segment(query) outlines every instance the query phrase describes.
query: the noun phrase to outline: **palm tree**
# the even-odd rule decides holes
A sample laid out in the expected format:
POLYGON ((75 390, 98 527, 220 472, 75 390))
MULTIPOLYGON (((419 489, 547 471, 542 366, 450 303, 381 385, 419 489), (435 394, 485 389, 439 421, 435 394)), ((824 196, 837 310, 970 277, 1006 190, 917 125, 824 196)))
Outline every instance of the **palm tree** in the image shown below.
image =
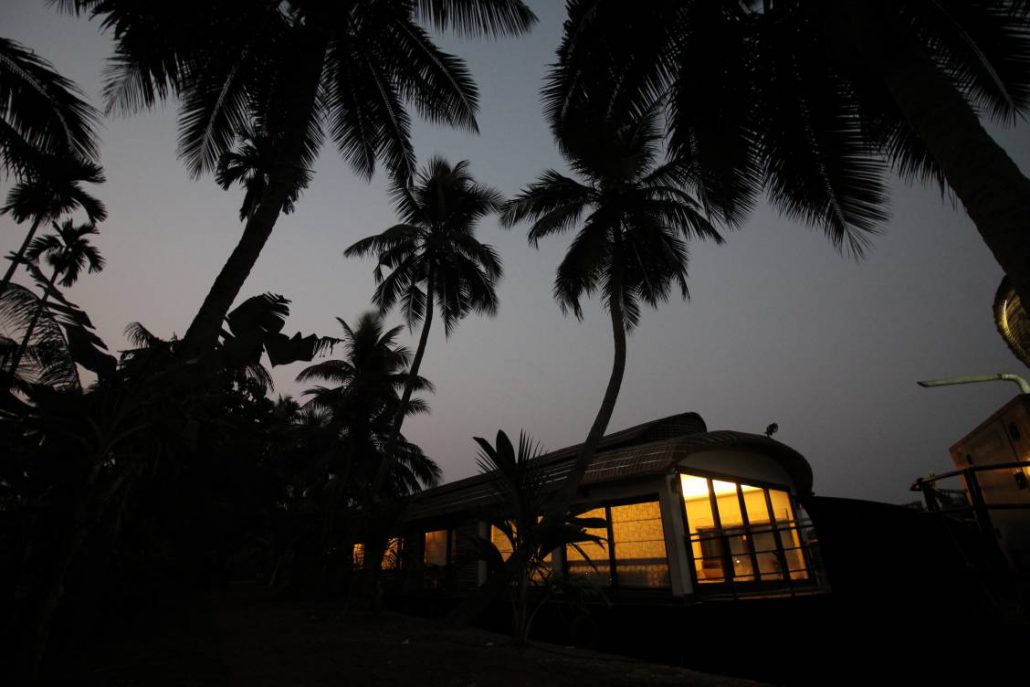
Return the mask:
MULTIPOLYGON (((298 382, 321 381, 332 386, 318 385, 303 391, 308 398, 302 409, 324 419, 325 426, 337 437, 339 450, 323 471, 329 476, 327 487, 334 485, 338 494, 353 488, 353 483, 361 484, 360 490, 365 492, 384 461, 384 450, 392 435, 392 421, 400 404, 400 390, 411 384, 418 390, 432 391, 432 385, 425 379, 411 373, 408 366, 412 355, 406 348, 395 343, 402 326, 386 330, 380 316, 374 312, 361 315, 353 329, 346 321, 337 318, 345 333, 343 343, 346 353, 344 358, 325 361, 307 367, 297 377, 298 382)), ((401 440, 397 456, 399 469, 390 470, 390 493, 398 498, 436 484, 440 476, 440 469, 414 445, 401 440)), ((404 412, 411 414, 428 412, 428 405, 422 399, 410 399, 404 412)))
POLYGON ((95 129, 98 117, 96 110, 83 99, 81 91, 70 81, 55 71, 51 64, 15 41, 0 37, 0 174, 11 172, 22 178, 47 176, 46 157, 58 155, 94 163, 97 157, 97 139, 95 129))
POLYGON ((36 238, 26 252, 26 258, 34 262, 42 258, 52 269, 51 275, 47 281, 35 312, 26 329, 22 342, 14 354, 8 372, 11 379, 15 378, 23 356, 28 348, 37 324, 57 284, 67 288, 77 281, 84 268, 91 273, 102 271, 105 262, 97 248, 91 244, 89 237, 100 234, 93 223, 77 225, 66 219, 62 224, 53 223, 55 232, 36 238))
MULTIPOLYGON (((303 393, 309 397, 302 410, 321 419, 324 433, 329 433, 328 449, 322 451, 310 472, 317 474, 315 491, 321 495, 322 550, 338 537, 338 512, 345 508, 346 520, 341 532, 344 543, 364 542, 366 581, 370 590, 378 589, 379 562, 384 552, 389 529, 401 511, 395 505, 405 497, 437 483, 441 474, 438 466, 416 446, 393 433, 393 419, 401 406, 400 390, 413 382, 418 390, 432 390, 431 383, 409 371, 410 351, 394 342, 403 327, 386 330, 379 313, 364 313, 353 328, 342 319, 338 319, 344 330, 345 358, 315 364, 303 370, 296 380, 303 382, 316 380, 328 382, 333 386, 314 386, 303 393), (378 499, 381 488, 389 498, 385 504, 378 499), (381 484, 375 484, 385 470, 387 476, 381 484)), ((404 411, 408 414, 429 412, 427 404, 420 399, 410 399, 404 411)))
POLYGON ((836 244, 860 253, 868 233, 884 218, 884 175, 892 168, 906 178, 937 181, 958 196, 991 251, 1026 302, 1030 293, 1030 182, 983 128, 977 113, 1010 122, 1030 109, 1030 37, 1025 0, 941 1, 899 0, 659 0, 642 6, 605 0, 570 0, 565 35, 545 92, 549 117, 559 131, 578 109, 606 102, 614 112, 637 110, 656 95, 669 96, 669 145, 685 161, 702 203, 732 220, 741 220, 762 191, 786 214, 822 225, 836 244))
POLYGON ((11 262, 0 282, 0 292, 6 290, 12 279, 18 266, 22 262, 39 226, 44 222, 58 219, 62 215, 81 209, 87 216, 90 223, 98 223, 107 218, 107 212, 103 203, 89 194, 79 184, 83 182, 97 184, 105 182, 101 168, 95 164, 65 155, 38 158, 37 173, 20 182, 12 188, 8 195, 6 204, 0 208, 0 215, 8 215, 18 223, 33 220, 30 228, 16 253, 10 258, 11 262))
MULTIPOLYGON (((410 371, 411 376, 393 418, 392 433, 396 436, 400 431, 423 359, 434 314, 434 304, 438 305, 446 336, 450 334, 458 321, 471 312, 494 315, 497 308, 496 285, 502 273, 500 260, 492 247, 481 243, 474 236, 475 225, 480 219, 502 209, 502 197, 497 191, 476 183, 469 173, 469 163, 463 160, 452 166, 442 158, 434 156, 420 173, 414 185, 396 183, 392 192, 402 222, 377 235, 365 238, 346 249, 345 257, 376 254, 379 261, 374 274, 378 285, 372 301, 384 314, 399 303, 409 329, 423 321, 422 330, 410 371)), ((373 493, 378 493, 389 467, 385 462, 373 485, 373 493)))
POLYGON ((479 447, 477 463, 482 473, 490 477, 490 485, 497 497, 495 507, 485 514, 487 522, 505 535, 511 546, 511 553, 506 561, 491 540, 476 540, 480 555, 487 561, 493 574, 493 585, 507 587, 512 613, 513 635, 518 643, 526 644, 534 618, 548 597, 546 593, 530 605, 530 588, 538 581, 543 581, 548 592, 554 588, 548 570, 548 554, 556 549, 587 542, 599 543, 601 539, 586 530, 606 527, 604 519, 584 518, 574 515, 556 520, 541 520, 550 478, 550 465, 535 460, 542 454, 538 446, 524 433, 520 433, 517 450, 505 432, 499 430, 493 446, 485 438, 474 437, 479 447))
POLYGON ((626 359, 626 333, 639 323, 641 301, 653 307, 668 299, 674 283, 687 298, 687 238, 722 240, 695 199, 679 188, 684 173, 677 159, 655 166, 661 143, 657 107, 652 106, 630 122, 617 122, 598 117, 564 133, 563 153, 583 182, 549 170, 508 203, 500 219, 508 227, 524 220, 534 221, 527 238, 535 247, 542 238, 571 230, 586 215, 557 271, 553 291, 562 311, 582 316, 580 299, 599 290, 611 318, 614 346, 614 364, 602 403, 569 476, 558 491, 546 517, 563 517, 590 463, 612 415, 622 381, 626 359))
POLYGON ((211 3, 198 1, 141 4, 133 0, 63 0, 63 6, 98 17, 117 39, 112 78, 106 88, 107 110, 134 112, 176 95, 182 104, 179 149, 193 175, 211 171, 249 120, 259 116, 272 139, 275 163, 268 173, 267 187, 249 218, 240 241, 228 259, 184 337, 184 350, 189 356, 214 347, 222 321, 263 248, 286 201, 297 192, 300 171, 309 170, 326 132, 357 173, 369 178, 380 159, 397 177, 410 178, 414 164, 407 104, 412 104, 427 119, 476 130, 477 91, 463 61, 438 49, 420 22, 469 34, 505 35, 526 32, 536 18, 521 0, 357 0, 343 4, 332 0, 211 3))

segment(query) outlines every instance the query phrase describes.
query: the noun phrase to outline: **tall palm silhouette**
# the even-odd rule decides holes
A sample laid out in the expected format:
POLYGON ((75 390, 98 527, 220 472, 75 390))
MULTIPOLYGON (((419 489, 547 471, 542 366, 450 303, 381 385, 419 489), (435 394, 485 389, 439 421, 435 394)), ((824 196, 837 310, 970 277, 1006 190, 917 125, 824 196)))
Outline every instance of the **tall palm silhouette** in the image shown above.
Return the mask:
POLYGON ((668 299, 674 285, 687 297, 687 239, 697 238, 723 241, 697 201, 679 187, 684 173, 677 159, 656 165, 661 146, 658 107, 649 107, 636 117, 621 121, 605 120, 599 115, 582 119, 579 126, 568 129, 562 142, 563 153, 582 182, 549 170, 508 203, 500 219, 508 227, 524 220, 534 221, 527 237, 536 246, 540 239, 580 227, 558 268, 553 290, 562 311, 582 316, 580 299, 599 291, 611 318, 614 346, 614 364, 602 402, 567 480, 558 491, 548 514, 553 518, 562 517, 590 463, 612 415, 623 378, 626 361, 626 333, 639 322, 641 301, 653 307, 668 299))
MULTIPOLYGON (((502 274, 501 262, 493 248, 476 240, 474 230, 479 220, 502 209, 502 197, 497 191, 479 184, 470 175, 468 161, 461 161, 452 166, 444 159, 436 157, 428 162, 413 185, 395 184, 393 193, 401 223, 377 235, 365 238, 346 249, 344 256, 376 255, 379 261, 374 273, 378 284, 372 300, 384 314, 398 304, 410 329, 423 322, 419 342, 411 366, 409 383, 405 385, 400 404, 393 419, 393 434, 399 433, 425 352, 436 304, 447 336, 463 317, 472 312, 494 315, 497 308, 496 285, 502 274)), ((384 465, 375 482, 374 493, 382 485, 388 466, 384 465)))
POLYGON ((0 37, 0 173, 12 172, 20 178, 45 177, 48 171, 47 158, 54 155, 67 156, 89 162, 95 162, 98 154, 96 131, 98 113, 84 98, 75 84, 58 73, 49 62, 12 40, 0 37))
POLYGON ((919 0, 658 0, 641 5, 604 0, 570 0, 565 35, 545 91, 549 118, 559 130, 578 108, 606 102, 614 112, 635 110, 658 94, 669 96, 670 149, 685 158, 702 202, 732 220, 742 219, 762 191, 786 214, 823 226, 834 243, 860 253, 870 231, 885 217, 884 177, 891 167, 908 179, 935 180, 954 190, 989 248, 1027 302, 1030 291, 1030 183, 985 130, 977 114, 1008 122, 1026 113, 1030 107, 1030 33, 1026 30, 1028 5, 1022 0, 938 0, 930 3, 919 0))
POLYGON ((94 184, 104 183, 104 177, 100 167, 90 162, 84 162, 70 155, 37 158, 36 174, 17 183, 9 192, 6 203, 0 210, 0 215, 8 215, 18 223, 32 220, 31 225, 18 250, 10 258, 11 262, 0 282, 0 293, 7 288, 33 240, 38 229, 43 222, 55 220, 67 213, 82 210, 87 216, 90 223, 102 222, 107 216, 105 205, 81 187, 82 182, 94 184))
POLYGON ((35 329, 57 284, 66 287, 72 286, 78 279, 84 268, 91 273, 101 271, 104 266, 104 260, 99 251, 90 241, 90 237, 100 234, 93 223, 76 225, 72 220, 66 220, 61 224, 53 223, 54 232, 34 239, 25 256, 32 261, 43 260, 52 268, 51 275, 45 285, 36 310, 27 327, 21 343, 16 351, 8 369, 9 376, 13 379, 32 338, 35 329))
POLYGON ((529 29, 536 17, 520 0, 360 0, 342 3, 331 0, 255 2, 241 0, 213 3, 192 0, 171 4, 113 0, 64 0, 63 5, 99 18, 116 39, 113 76, 106 89, 107 109, 134 112, 176 95, 181 101, 179 152, 195 176, 211 170, 249 119, 259 115, 272 139, 276 163, 268 173, 267 188, 247 221, 242 237, 222 269, 184 337, 183 350, 190 355, 214 346, 224 317, 256 261, 286 201, 296 192, 300 172, 309 169, 326 133, 358 174, 370 178, 378 160, 403 179, 411 176, 414 164, 407 104, 427 119, 476 131, 477 90, 463 61, 438 49, 421 23, 474 35, 519 34, 529 29))
MULTIPOLYGON (((337 439, 337 451, 325 462, 326 488, 341 493, 357 484, 362 485, 357 489, 367 497, 369 487, 385 459, 385 449, 392 436, 393 419, 401 404, 399 391, 411 385, 420 390, 432 390, 428 381, 411 373, 408 365, 412 356, 405 347, 395 344, 402 327, 386 330, 381 317, 375 313, 364 313, 353 327, 338 317, 344 332, 345 357, 321 362, 304 369, 297 377, 298 382, 325 382, 303 391, 308 398, 302 408, 322 419, 323 426, 331 431, 337 439)), ((403 496, 436 484, 440 476, 440 469, 415 446, 402 440, 394 454, 397 458, 388 483, 392 496, 403 496)), ((405 409, 407 414, 427 412, 427 405, 420 399, 409 399, 405 409)))

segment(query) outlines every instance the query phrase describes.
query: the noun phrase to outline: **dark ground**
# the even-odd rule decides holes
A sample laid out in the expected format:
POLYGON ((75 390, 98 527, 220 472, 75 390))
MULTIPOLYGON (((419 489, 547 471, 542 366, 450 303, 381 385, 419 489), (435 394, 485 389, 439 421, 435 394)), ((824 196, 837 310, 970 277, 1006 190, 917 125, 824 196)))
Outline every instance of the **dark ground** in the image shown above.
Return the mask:
POLYGON ((381 686, 410 685, 450 687, 541 685, 583 686, 688 685, 703 687, 758 684, 583 650, 540 643, 521 649, 512 645, 508 637, 475 629, 453 629, 434 622, 388 612, 372 618, 366 612, 345 609, 342 603, 301 602, 278 599, 253 591, 238 591, 199 602, 172 603, 159 612, 166 619, 158 624, 142 618, 113 629, 100 631, 61 651, 70 657, 50 664, 51 683, 111 687, 148 686, 210 687, 236 684, 251 687, 290 685, 370 685, 381 686))

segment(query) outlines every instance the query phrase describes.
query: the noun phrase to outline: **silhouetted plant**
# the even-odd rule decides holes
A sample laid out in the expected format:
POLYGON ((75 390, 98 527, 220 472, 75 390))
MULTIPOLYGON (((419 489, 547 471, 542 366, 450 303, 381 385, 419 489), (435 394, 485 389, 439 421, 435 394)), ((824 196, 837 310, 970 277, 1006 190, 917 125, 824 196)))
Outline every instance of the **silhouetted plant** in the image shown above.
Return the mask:
POLYGON ((587 542, 601 543, 600 538, 587 532, 588 528, 605 528, 605 520, 569 515, 559 519, 543 519, 548 495, 548 466, 538 464, 539 449, 524 433, 520 434, 517 450, 503 431, 498 431, 494 446, 481 437, 474 438, 480 448, 477 461, 481 471, 492 477, 490 484, 497 497, 497 506, 483 513, 488 523, 504 534, 511 546, 510 556, 506 561, 490 539, 479 541, 477 547, 495 580, 506 588, 511 608, 514 638, 520 643, 527 642, 537 613, 554 593, 568 590, 570 584, 552 574, 547 556, 554 550, 587 542))
POLYGON ((0 568, 16 570, 17 579, 4 579, 2 607, 13 609, 13 628, 20 628, 18 638, 7 645, 22 648, 24 674, 32 674, 39 665, 57 612, 66 594, 74 595, 80 613, 101 613, 92 603, 135 595, 145 598, 208 588, 230 578, 268 579, 276 559, 272 538, 282 492, 281 470, 293 475, 304 462, 284 466, 281 456, 293 457, 289 424, 267 397, 262 375, 246 372, 251 360, 259 361, 270 341, 300 342, 309 357, 331 340, 288 337, 280 333, 288 309, 284 298, 267 294, 247 301, 231 313, 220 347, 203 358, 183 360, 174 351, 177 341, 163 341, 138 324, 129 329, 136 348, 125 353, 118 367, 88 389, 63 391, 40 384, 25 385, 17 404, 0 404, 0 434, 10 454, 0 465, 0 503, 6 515, 0 534, 13 547, 0 553, 0 568))
MULTIPOLYGON (((365 312, 352 329, 343 319, 345 358, 322 362, 305 369, 298 377, 298 382, 325 381, 333 386, 314 386, 303 393, 310 398, 302 408, 319 419, 330 440, 311 467, 314 480, 308 487, 318 493, 324 516, 322 550, 342 544, 341 564, 350 566, 349 545, 361 538, 365 546, 366 570, 371 572, 371 585, 377 582, 376 573, 390 525, 399 513, 399 500, 426 487, 435 486, 440 476, 439 467, 416 446, 393 434, 393 419, 402 403, 401 392, 410 383, 415 390, 432 391, 431 383, 409 371, 410 351, 394 342, 402 327, 386 330, 380 315, 365 312), (385 468, 384 500, 377 500, 373 491, 375 477, 385 468)), ((427 412, 429 408, 422 399, 408 399, 404 412, 409 415, 427 412)))
POLYGON ((884 179, 891 169, 909 180, 935 181, 950 188, 962 202, 983 239, 1027 303, 1030 296, 1030 182, 984 129, 979 114, 1004 122, 1016 121, 1030 110, 1030 36, 1026 1, 810 0, 661 0, 640 5, 609 0, 574 0, 568 3, 569 19, 545 93, 548 116, 558 131, 577 126, 576 111, 602 104, 613 113, 634 113, 646 108, 656 95, 669 97, 669 148, 686 162, 685 174, 705 206, 733 221, 742 220, 762 192, 787 215, 822 226, 835 245, 860 254, 871 231, 886 217, 884 179))
MULTIPOLYGON (((366 500, 374 478, 384 458, 384 449, 391 433, 393 418, 401 402, 400 392, 410 381, 416 390, 431 391, 433 387, 428 380, 411 373, 408 367, 411 355, 408 349, 395 343, 401 327, 385 330, 382 319, 374 313, 364 313, 353 328, 338 317, 345 334, 342 343, 346 353, 346 358, 320 362, 305 369, 296 377, 299 382, 324 381, 334 386, 315 386, 305 390, 304 395, 309 397, 302 408, 322 417, 341 440, 341 456, 345 462, 330 470, 335 476, 335 482, 345 486, 349 480, 354 480, 366 500)), ((435 484, 440 475, 439 468, 414 445, 401 440, 397 464, 391 466, 387 483, 392 496, 405 496, 435 484)), ((409 399, 405 412, 410 415, 428 412, 428 406, 422 399, 409 399)))
POLYGON ((641 301, 653 307, 667 300, 674 285, 687 297, 687 238, 722 240, 705 215, 699 203, 680 187, 683 171, 677 158, 656 166, 661 143, 658 106, 652 105, 634 120, 619 122, 603 118, 603 112, 582 119, 579 126, 565 132, 561 143, 571 168, 584 179, 584 183, 550 170, 508 203, 500 219, 507 227, 528 219, 534 221, 527 238, 535 246, 541 238, 580 227, 557 270, 553 293, 563 312, 571 311, 578 319, 582 316, 580 299, 599 291, 611 319, 615 352, 612 372, 600 407, 581 450, 546 517, 561 517, 573 498, 612 416, 624 373, 626 358, 626 333, 639 322, 641 301))
POLYGON ((98 112, 84 100, 81 92, 74 83, 57 73, 50 63, 13 40, 0 37, 0 175, 11 173, 22 179, 46 179, 50 174, 51 159, 56 157, 93 163, 97 160, 97 131, 98 112))
POLYGON ((427 2, 364 0, 350 3, 300 2, 261 4, 238 2, 123 3, 118 0, 64 0, 63 6, 99 18, 115 37, 116 52, 105 93, 108 111, 136 112, 175 95, 181 103, 179 152, 195 176, 212 170, 250 119, 258 114, 275 145, 275 158, 264 193, 247 222, 242 238, 223 268, 184 337, 184 351, 191 355, 214 346, 223 320, 265 244, 286 201, 296 193, 298 170, 309 170, 326 132, 355 171, 368 178, 380 160, 398 177, 408 179, 414 170, 407 103, 428 119, 475 130, 476 89, 463 61, 438 49, 421 23, 470 35, 519 34, 529 29, 536 17, 520 0, 447 0, 427 2))
POLYGON ((33 262, 42 258, 52 269, 51 275, 43 287, 43 293, 26 328, 21 342, 5 370, 10 381, 15 378, 22 359, 31 342, 36 326, 46 309, 47 302, 53 294, 55 285, 69 287, 77 281, 82 270, 87 269, 90 273, 102 271, 105 262, 97 248, 91 244, 89 237, 100 234, 93 224, 76 225, 70 219, 61 224, 53 223, 55 232, 36 238, 26 252, 26 258, 33 262))
POLYGON ((9 258, 11 262, 0 282, 0 293, 8 287, 19 265, 23 263, 25 254, 33 240, 37 230, 43 222, 56 220, 65 214, 81 209, 86 215, 90 223, 98 223, 107 218, 107 212, 103 204, 80 187, 81 182, 96 184, 105 182, 100 166, 67 156, 42 158, 35 175, 16 184, 9 193, 6 204, 0 208, 0 215, 7 215, 19 223, 32 220, 30 228, 17 251, 9 258))
MULTIPOLYGON (((412 328, 421 321, 423 326, 410 370, 410 382, 406 385, 392 421, 392 435, 399 434, 423 359, 436 305, 447 336, 470 311, 494 316, 497 308, 496 285, 502 274, 501 262, 493 248, 478 241, 473 232, 480 219, 500 210, 503 198, 497 191, 479 184, 470 176, 467 160, 453 165, 437 157, 430 160, 413 185, 399 182, 391 190, 401 222, 378 235, 359 240, 345 251, 344 256, 377 255, 378 263, 374 273, 377 285, 372 302, 384 313, 399 305, 407 325, 412 328)), ((382 487, 392 460, 389 452, 372 486, 373 498, 382 487)))
POLYGON ((44 309, 43 316, 39 318, 40 298, 28 288, 15 284, 0 294, 0 325, 5 333, 0 335, 0 370, 6 371, 21 345, 22 337, 17 334, 28 330, 28 325, 34 318, 38 320, 34 339, 23 353, 23 364, 9 377, 8 386, 9 390, 23 390, 25 386, 35 383, 45 384, 56 388, 79 387, 79 378, 73 361, 67 351, 60 326, 44 309))

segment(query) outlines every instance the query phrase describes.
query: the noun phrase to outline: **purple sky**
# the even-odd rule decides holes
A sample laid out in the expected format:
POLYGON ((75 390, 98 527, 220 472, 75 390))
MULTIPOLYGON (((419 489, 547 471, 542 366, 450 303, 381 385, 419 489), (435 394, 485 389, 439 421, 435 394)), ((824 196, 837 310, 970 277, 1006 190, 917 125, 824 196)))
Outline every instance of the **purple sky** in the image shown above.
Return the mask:
MULTIPOLYGON (((790 223, 765 205, 722 246, 694 244, 690 272, 691 302, 672 301, 656 311, 645 310, 638 330, 630 337, 626 376, 610 430, 688 410, 699 411, 711 428, 761 432, 772 421, 780 423, 779 439, 803 453, 814 467, 816 493, 900 502, 914 498, 907 486, 917 476, 951 469, 947 448, 1015 393, 1015 386, 994 384, 923 391, 916 379, 1002 371, 1025 372, 994 330, 990 307, 1001 273, 964 212, 934 189, 894 183, 891 219, 862 264, 838 255, 818 230, 790 223)), ((547 239, 536 251, 525 242, 525 228, 504 231, 491 218, 479 227, 479 239, 496 246, 506 264, 497 318, 467 318, 446 341, 441 326, 434 326, 422 372, 437 386, 430 416, 409 420, 404 431, 442 465, 447 481, 476 473, 472 435, 492 436, 499 427, 513 435, 523 428, 550 450, 583 440, 609 377, 612 354, 608 319, 597 299, 586 304, 584 322, 563 317, 551 297, 552 276, 570 238, 547 239)), ((109 263, 103 274, 84 276, 69 295, 89 312, 112 350, 125 348, 124 326, 137 319, 160 336, 181 335, 243 229, 237 218, 241 191, 222 192, 210 177, 192 182, 175 155, 176 107, 104 122, 102 156, 108 182, 96 190, 111 212, 98 241, 109 263)), ((294 300, 288 330, 340 335, 334 315, 351 321, 370 305, 373 261, 344 260, 344 247, 395 223, 381 173, 369 185, 352 174, 330 144, 321 153, 314 181, 294 214, 281 218, 241 296, 273 291, 294 300)), ((546 168, 565 169, 543 120, 538 91, 560 35, 564 4, 552 0, 531 2, 541 21, 530 36, 494 42, 441 37, 444 48, 466 58, 481 89, 480 136, 418 123, 414 145, 421 161, 436 153, 453 160, 469 159, 476 178, 511 196, 546 168)), ((0 33, 37 51, 79 84, 98 106, 102 71, 112 45, 95 23, 58 14, 42 0, 4 0, 0 5, 0 33)), ((991 130, 1024 171, 1030 169, 1030 128, 1023 123, 1012 130, 991 130)), ((278 393, 301 393, 293 379, 303 364, 273 370, 278 393)), ((23 229, 0 217, 0 254, 11 251, 23 229)), ((403 340, 414 348, 418 331, 403 340)))

